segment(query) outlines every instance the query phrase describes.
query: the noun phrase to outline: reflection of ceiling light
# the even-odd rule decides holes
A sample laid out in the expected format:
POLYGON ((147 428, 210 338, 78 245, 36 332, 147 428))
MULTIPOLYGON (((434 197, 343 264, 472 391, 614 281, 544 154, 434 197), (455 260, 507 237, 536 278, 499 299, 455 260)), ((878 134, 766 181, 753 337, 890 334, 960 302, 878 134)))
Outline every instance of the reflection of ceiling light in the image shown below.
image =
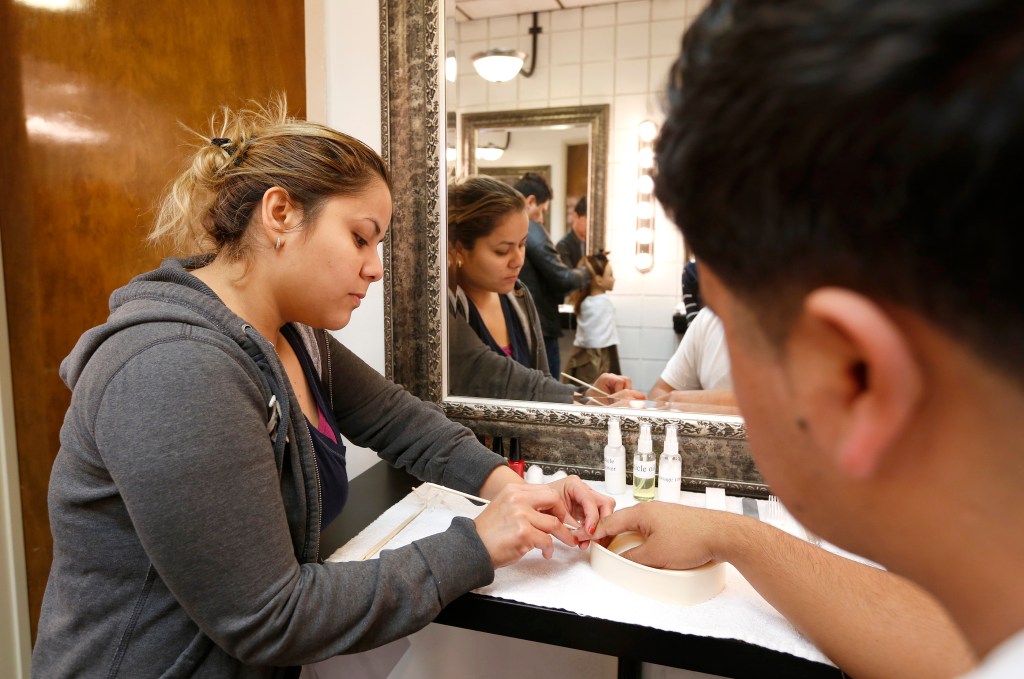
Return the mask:
POLYGON ((638 227, 635 232, 635 241, 640 244, 644 245, 649 244, 654 240, 654 231, 649 227, 638 227))
POLYGON ((650 148, 641 148, 638 153, 638 164, 641 168, 646 169, 652 168, 654 165, 654 151, 650 148))
POLYGON ((491 145, 481 147, 476 148, 476 155, 477 159, 487 161, 495 161, 500 159, 504 153, 504 149, 491 145))
POLYGON ((457 61, 454 50, 448 50, 445 61, 445 76, 447 81, 451 82, 455 82, 457 77, 457 61))
POLYGON ((29 136, 46 139, 60 143, 98 144, 108 141, 110 134, 83 126, 66 114, 60 113, 48 118, 38 115, 29 115, 26 120, 26 129, 29 136))
POLYGON ((654 209, 653 204, 649 201, 641 201, 637 203, 637 218, 643 220, 648 220, 652 218, 654 214, 654 209))
POLYGON ((16 4, 20 4, 25 6, 52 11, 80 11, 85 10, 86 0, 16 0, 16 4))
POLYGON ((446 147, 446 162, 455 162, 457 158, 457 150, 453 147, 446 147))
POLYGON ((645 120, 638 125, 637 133, 640 139, 646 142, 650 142, 654 140, 657 134, 657 126, 652 120, 645 120))
POLYGON ((477 53, 472 56, 474 68, 482 78, 491 82, 505 82, 514 78, 521 70, 526 56, 523 52, 512 49, 496 48, 477 53))
POLYGON ((654 181, 650 174, 641 174, 637 180, 637 189, 639 193, 646 194, 652 193, 654 188, 654 181))

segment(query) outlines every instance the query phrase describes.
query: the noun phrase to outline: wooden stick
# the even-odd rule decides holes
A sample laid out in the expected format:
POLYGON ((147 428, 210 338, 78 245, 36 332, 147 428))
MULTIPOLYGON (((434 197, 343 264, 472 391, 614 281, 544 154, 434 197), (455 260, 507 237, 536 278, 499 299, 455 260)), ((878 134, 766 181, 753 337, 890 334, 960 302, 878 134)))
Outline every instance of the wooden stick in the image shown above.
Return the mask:
POLYGON ((590 388, 603 395, 610 398, 613 396, 593 385, 581 380, 576 378, 573 376, 563 372, 561 372, 561 376, 573 381, 580 385, 590 388))
POLYGON ((428 508, 425 503, 419 510, 406 519, 387 535, 383 538, 370 550, 364 554, 361 560, 366 560, 372 557, 414 520, 428 508))

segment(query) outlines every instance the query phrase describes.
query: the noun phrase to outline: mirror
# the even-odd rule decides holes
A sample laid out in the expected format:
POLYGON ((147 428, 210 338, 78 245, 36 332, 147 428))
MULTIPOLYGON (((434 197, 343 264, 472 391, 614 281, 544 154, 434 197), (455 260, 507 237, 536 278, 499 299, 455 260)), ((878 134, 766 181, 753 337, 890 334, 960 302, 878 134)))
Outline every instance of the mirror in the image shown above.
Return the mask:
MULTIPOLYGON (((680 446, 684 456, 684 486, 695 488, 713 485, 748 494, 762 494, 767 491, 747 451, 742 420, 738 417, 473 398, 448 396, 443 362, 448 330, 444 321, 447 301, 444 221, 447 171, 444 101, 444 30, 447 21, 437 0, 384 0, 381 5, 382 152, 394 171, 394 217, 385 248, 385 354, 387 375, 421 398, 438 403, 449 417, 465 424, 481 435, 519 436, 527 460, 591 478, 602 478, 602 452, 610 415, 621 418, 627 450, 634 450, 640 421, 650 422, 658 440, 668 422, 678 425, 680 446)), ((613 160, 607 171, 608 186, 636 182, 635 164, 619 169, 613 160)), ((680 277, 672 271, 646 279, 652 291, 670 289, 675 298, 680 277)), ((684 22, 654 22, 648 13, 647 31, 670 30, 677 46, 684 22)), ((667 72, 672 57, 650 58, 644 61, 650 72, 667 72)), ((645 115, 646 94, 634 96, 622 95, 645 115)), ((679 233, 663 216, 658 224, 659 236, 679 233)), ((650 14, 652 3, 624 3, 627 8, 643 7, 650 14)), ((573 105, 608 104, 604 101, 573 101, 573 105)), ((608 224, 616 222, 614 207, 608 211, 608 224)), ((676 258, 681 271, 682 249, 680 244, 676 258)), ((631 40, 621 38, 619 45, 633 44, 631 40)), ((616 126, 616 107, 610 131, 616 126)), ((657 3, 663 8, 676 3, 657 3)), ((668 260, 674 256, 669 245, 668 260)))

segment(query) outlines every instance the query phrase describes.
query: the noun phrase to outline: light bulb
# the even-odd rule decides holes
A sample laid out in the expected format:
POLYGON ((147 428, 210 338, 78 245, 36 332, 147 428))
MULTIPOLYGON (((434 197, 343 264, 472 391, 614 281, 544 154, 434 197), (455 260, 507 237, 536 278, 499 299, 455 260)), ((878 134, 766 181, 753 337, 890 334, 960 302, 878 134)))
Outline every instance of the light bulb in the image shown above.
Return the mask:
POLYGON ((526 54, 517 50, 496 48, 472 55, 474 68, 482 78, 491 82, 505 82, 514 78, 522 68, 526 54))
POLYGON ((637 203, 637 218, 640 220, 648 220, 654 217, 654 205, 649 201, 641 201, 637 203))
POLYGON ((649 245, 654 239, 654 233, 652 228, 645 226, 641 227, 638 227, 635 232, 635 242, 642 245, 649 245))
POLYGON ((500 148, 492 146, 487 146, 485 147, 478 147, 476 150, 476 156, 478 160, 493 161, 499 160, 502 157, 504 150, 500 148))
POLYGON ((652 267, 653 261, 652 255, 647 252, 636 253, 634 260, 634 264, 637 270, 641 272, 649 271, 652 267))
POLYGON ((654 140, 657 135, 658 129, 656 124, 650 120, 645 120, 638 125, 637 133, 640 139, 645 142, 650 142, 654 140))
POLYGON ((447 81, 451 82, 455 82, 457 78, 458 65, 454 50, 449 50, 446 56, 445 63, 445 76, 447 81))
POLYGON ((650 148, 641 148, 638 153, 638 164, 640 168, 645 169, 653 168, 654 164, 654 151, 650 148))
POLYGON ((648 174, 640 174, 637 179, 637 191, 642 194, 652 194, 654 187, 654 181, 652 176, 648 174))

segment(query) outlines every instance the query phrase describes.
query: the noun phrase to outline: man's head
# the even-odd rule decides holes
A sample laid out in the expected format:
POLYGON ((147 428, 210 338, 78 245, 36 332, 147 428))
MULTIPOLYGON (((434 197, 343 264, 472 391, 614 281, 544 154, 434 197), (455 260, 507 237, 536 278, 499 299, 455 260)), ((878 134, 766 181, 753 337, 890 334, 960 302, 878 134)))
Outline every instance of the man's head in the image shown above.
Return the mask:
POLYGON ((656 195, 681 228, 702 265, 702 290, 716 311, 724 312, 737 388, 752 447, 769 482, 785 491, 828 485, 830 475, 850 480, 891 472, 901 461, 886 456, 910 435, 912 424, 934 399, 931 354, 940 345, 1000 379, 1013 381, 1019 397, 1024 386, 1024 290, 1010 243, 1024 218, 1017 182, 1024 165, 1024 13, 1020 3, 1007 0, 893 1, 801 0, 779 3, 738 0, 712 3, 687 34, 670 79, 668 116, 657 145, 656 195), (834 468, 804 464, 796 457, 801 448, 830 452, 834 468))
POLYGON ((584 195, 576 203, 573 209, 570 213, 570 224, 573 232, 581 241, 585 241, 587 236, 588 223, 587 214, 587 199, 584 195))
POLYGON ((551 188, 546 179, 538 173, 527 172, 516 182, 515 187, 526 198, 529 217, 531 221, 542 222, 544 212, 549 208, 552 195, 551 188))

